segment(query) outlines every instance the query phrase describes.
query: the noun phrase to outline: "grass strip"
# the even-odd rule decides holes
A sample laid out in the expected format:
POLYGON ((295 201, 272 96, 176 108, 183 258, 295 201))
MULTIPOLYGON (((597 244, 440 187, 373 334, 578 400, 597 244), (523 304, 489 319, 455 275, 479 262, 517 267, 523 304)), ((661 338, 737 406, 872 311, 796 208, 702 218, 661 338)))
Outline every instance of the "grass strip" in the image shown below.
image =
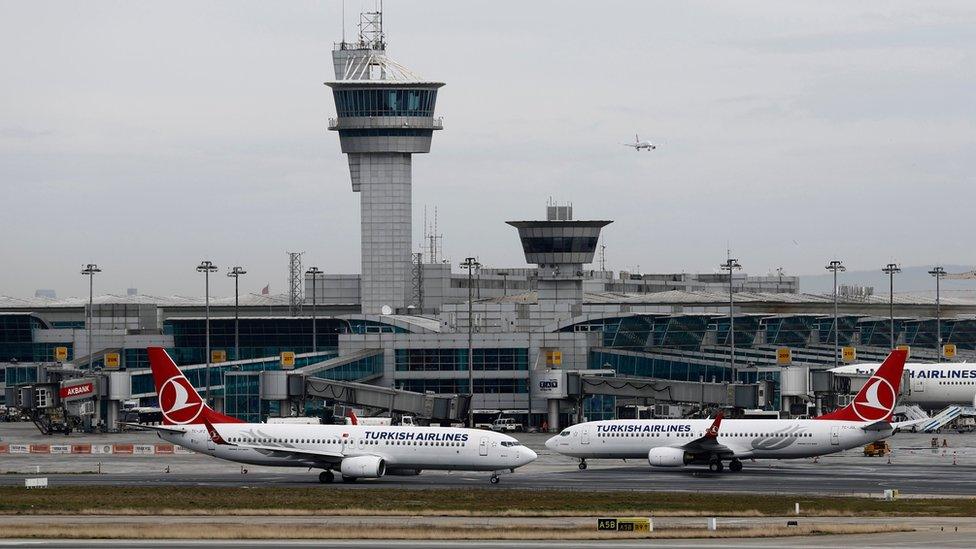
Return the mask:
POLYGON ((2 538, 88 539, 321 539, 326 537, 330 539, 467 540, 586 540, 621 539, 744 538, 883 533, 911 531, 910 527, 899 525, 802 525, 795 527, 776 526, 728 527, 713 531, 702 528, 666 528, 647 533, 629 532, 601 532, 591 528, 545 528, 517 526, 485 527, 426 525, 365 528, 353 525, 329 525, 327 530, 317 525, 262 525, 211 523, 195 523, 189 526, 140 523, 62 524, 52 525, 7 525, 0 532, 2 538))
POLYGON ((223 487, 189 486, 138 487, 124 486, 66 486, 29 490, 22 487, 0 486, 0 514, 114 514, 137 515, 354 515, 369 514, 392 515, 491 516, 591 516, 603 514, 631 514, 655 516, 780 516, 793 514, 794 503, 799 502, 805 516, 976 516, 976 498, 899 499, 892 501, 868 498, 842 497, 809 497, 745 494, 708 494, 677 492, 630 492, 538 491, 486 488, 450 489, 330 489, 326 487, 223 487))

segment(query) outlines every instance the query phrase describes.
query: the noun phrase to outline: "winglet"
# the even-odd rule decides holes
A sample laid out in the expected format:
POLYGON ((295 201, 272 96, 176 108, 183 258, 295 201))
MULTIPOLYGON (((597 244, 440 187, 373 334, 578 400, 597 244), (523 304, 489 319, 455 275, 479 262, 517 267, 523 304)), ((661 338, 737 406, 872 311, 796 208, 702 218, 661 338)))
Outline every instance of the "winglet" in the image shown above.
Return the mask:
POLYGON ((219 433, 210 421, 206 417, 203 420, 209 435, 211 439, 215 444, 222 445, 230 445, 219 433))
POLYGON ((705 438, 713 439, 717 438, 719 431, 721 422, 724 416, 723 412, 720 411, 716 416, 711 426, 706 430, 705 434, 705 438))

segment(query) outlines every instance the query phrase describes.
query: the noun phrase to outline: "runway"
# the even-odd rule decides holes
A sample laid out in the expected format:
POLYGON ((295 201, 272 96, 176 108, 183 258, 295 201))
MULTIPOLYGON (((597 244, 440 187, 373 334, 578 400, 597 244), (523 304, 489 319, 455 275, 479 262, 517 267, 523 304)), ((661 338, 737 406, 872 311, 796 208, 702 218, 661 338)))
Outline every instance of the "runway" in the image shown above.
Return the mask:
MULTIPOLYGON (((976 435, 940 435, 939 448, 930 448, 931 435, 898 434, 891 441, 895 449, 891 458, 865 458, 858 449, 826 456, 821 459, 746 461, 743 472, 714 474, 699 466, 680 469, 651 468, 643 460, 627 462, 611 460, 591 461, 587 470, 578 470, 577 461, 551 452, 544 447, 545 434, 517 434, 518 438, 539 453, 539 460, 504 477, 498 487, 530 490, 641 491, 675 491, 829 495, 879 495, 884 489, 897 489, 907 496, 976 496, 976 435)), ((298 468, 249 467, 244 475, 240 465, 203 455, 128 456, 0 454, 0 485, 23 485, 24 477, 47 476, 51 485, 110 485, 289 486, 320 487, 324 490, 357 490, 373 488, 448 488, 489 487, 487 473, 449 473, 428 470, 419 476, 391 477, 347 483, 318 484, 317 472, 298 468)), ((148 433, 128 433, 120 435, 76 436, 62 438, 70 443, 110 440, 114 437, 140 437, 145 442, 159 439, 148 433)), ((1 427, 5 440, 38 439, 57 444, 22 425, 12 432, 8 425, 1 427)))
MULTIPOLYGON (((645 466, 622 466, 592 465, 584 472, 574 469, 556 470, 551 467, 527 467, 502 479, 499 487, 532 490, 637 491, 749 492, 773 494, 876 495, 888 488, 897 489, 904 495, 976 496, 976 466, 919 467, 910 465, 860 465, 822 464, 796 463, 759 464, 736 474, 715 474, 696 469, 672 470, 655 470, 645 466)), ((182 472, 173 473, 147 472, 109 474, 43 474, 52 486, 105 485, 149 486, 164 485, 225 486, 230 487, 275 485, 284 486, 320 487, 324 490, 340 490, 382 488, 445 488, 488 487, 488 474, 426 472, 419 476, 363 480, 350 484, 340 482, 324 485, 317 483, 317 472, 287 470, 279 472, 228 472, 204 473, 182 472)), ((0 476, 0 485, 22 485, 24 478, 37 475, 9 475, 0 476)))
MULTIPOLYGON (((780 524, 794 519, 804 524, 875 524, 908 525, 916 531, 871 534, 738 539, 734 538, 665 540, 659 539, 610 541, 536 540, 530 541, 508 540, 487 541, 427 540, 330 540, 325 533, 319 540, 62 540, 0 540, 0 547, 34 547, 57 548, 80 547, 134 547, 147 548, 184 547, 189 548, 260 547, 281 546, 298 548, 313 547, 385 548, 418 549, 429 547, 455 547, 462 543, 466 547, 493 549, 504 547, 518 547, 571 549, 597 547, 636 548, 641 547, 698 548, 731 547, 794 547, 853 546, 864 548, 916 547, 926 545, 937 545, 941 547, 971 547, 976 545, 976 528, 969 517, 946 518, 940 517, 900 518, 866 517, 784 517, 719 518, 719 530, 735 527, 757 527, 780 524)), ((158 523, 178 525, 182 528, 204 527, 208 523, 238 523, 243 522, 313 524, 320 525, 326 534, 333 526, 355 524, 371 528, 401 524, 404 517, 185 517, 163 516, 133 517, 100 516, 96 517, 52 516, 48 517, 0 516, 0 526, 44 519, 56 523, 158 523)), ((499 524, 574 525, 589 525, 596 521, 591 517, 561 518, 503 518, 491 519, 468 517, 422 517, 415 520, 439 526, 494 522, 499 524)), ((659 517, 654 519, 655 528, 701 527, 705 519, 701 517, 659 517)))

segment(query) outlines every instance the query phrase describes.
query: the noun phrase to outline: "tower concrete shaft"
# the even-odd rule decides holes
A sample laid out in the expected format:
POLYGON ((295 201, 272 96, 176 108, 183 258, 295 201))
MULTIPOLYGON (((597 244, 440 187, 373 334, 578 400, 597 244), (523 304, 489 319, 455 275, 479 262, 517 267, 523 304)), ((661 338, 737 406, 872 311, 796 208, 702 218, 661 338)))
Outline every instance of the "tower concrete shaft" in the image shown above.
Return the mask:
POLYGON ((442 129, 441 120, 433 118, 437 92, 443 83, 424 80, 387 56, 381 26, 364 35, 362 24, 359 42, 337 44, 333 56, 336 80, 325 83, 333 90, 337 116, 329 121, 329 130, 338 131, 342 152, 347 154, 353 191, 361 193, 361 209, 362 313, 381 314, 405 310, 412 293, 411 275, 412 251, 412 154, 429 152, 433 131, 442 129))

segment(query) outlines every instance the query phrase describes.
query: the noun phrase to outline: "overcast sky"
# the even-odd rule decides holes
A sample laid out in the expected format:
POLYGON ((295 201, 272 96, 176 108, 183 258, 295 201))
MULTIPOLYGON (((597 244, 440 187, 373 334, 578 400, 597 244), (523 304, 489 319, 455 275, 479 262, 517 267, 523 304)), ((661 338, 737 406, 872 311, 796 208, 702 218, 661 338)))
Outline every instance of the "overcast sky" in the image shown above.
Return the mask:
MULTIPOLYGON (((972 240, 976 230, 976 6, 971 2, 802 2, 386 1, 385 16, 389 55, 427 78, 445 81, 436 107, 446 129, 435 134, 431 155, 414 155, 414 240, 419 246, 423 206, 438 207, 446 254, 456 261, 473 254, 489 266, 524 266, 515 230, 504 221, 542 217, 548 197, 574 203, 576 218, 613 219, 604 232, 608 267, 646 271, 714 271, 730 245, 748 273, 763 274, 782 266, 788 274, 822 273, 824 262, 836 255, 852 269, 874 269, 892 260, 908 265, 976 263, 972 240), (661 145, 657 151, 637 153, 620 145, 636 133, 661 145)), ((332 78, 331 49, 341 34, 339 1, 4 2, 0 2, 0 295, 29 296, 38 288, 54 288, 61 297, 88 293, 79 267, 90 260, 105 269, 95 282, 98 294, 136 286, 142 293, 201 295, 204 283, 193 267, 205 257, 222 267, 213 294, 233 293, 223 271, 236 263, 248 268, 241 289, 285 291, 287 250, 306 250, 305 263, 332 273, 359 273, 359 195, 352 192, 336 134, 325 129, 335 107, 324 81, 332 78)), ((348 36, 363 2, 346 1, 348 36)))

